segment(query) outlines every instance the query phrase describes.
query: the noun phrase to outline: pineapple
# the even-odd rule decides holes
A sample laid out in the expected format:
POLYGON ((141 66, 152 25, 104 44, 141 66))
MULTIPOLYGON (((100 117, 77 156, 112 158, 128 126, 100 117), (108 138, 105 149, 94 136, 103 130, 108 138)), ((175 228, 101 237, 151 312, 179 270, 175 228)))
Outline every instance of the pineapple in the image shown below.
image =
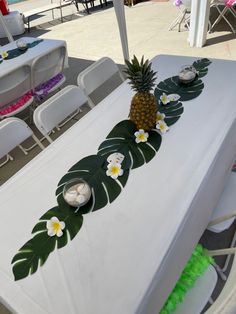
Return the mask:
POLYGON ((144 57, 142 57, 140 64, 138 60, 135 55, 130 62, 126 60, 126 68, 124 72, 126 73, 131 87, 136 93, 132 98, 129 116, 131 121, 133 121, 138 129, 142 129, 148 131, 154 127, 156 123, 157 105, 155 97, 151 92, 155 84, 156 77, 156 73, 151 68, 151 63, 147 59, 144 63, 144 57))

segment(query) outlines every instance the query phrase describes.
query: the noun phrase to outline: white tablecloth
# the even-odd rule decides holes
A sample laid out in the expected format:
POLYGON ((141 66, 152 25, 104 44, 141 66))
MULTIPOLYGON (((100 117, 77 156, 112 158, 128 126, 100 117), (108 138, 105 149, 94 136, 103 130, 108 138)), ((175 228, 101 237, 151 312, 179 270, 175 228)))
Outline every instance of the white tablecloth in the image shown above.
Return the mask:
MULTIPOLYGON (((236 148, 236 112, 234 83, 232 79, 235 75, 236 63, 232 61, 212 60, 208 75, 203 78, 205 88, 200 96, 189 102, 184 102, 184 112, 181 118, 163 138, 161 147, 154 159, 149 163, 131 172, 127 185, 119 196, 113 203, 98 211, 84 216, 84 222, 81 230, 74 240, 62 249, 52 253, 43 267, 33 275, 14 283, 10 261, 20 247, 31 238, 31 231, 41 215, 56 204, 55 189, 60 179, 73 164, 85 156, 96 153, 98 146, 117 122, 126 118, 128 114, 132 93, 129 85, 125 82, 108 97, 2 186, 0 194, 1 213, 0 226, 1 251, 0 266, 0 293, 1 301, 17 313, 28 314, 50 313, 99 314, 157 314, 169 294, 186 262, 208 223, 211 213, 221 194, 235 156, 236 148)), ((158 81, 176 74, 182 65, 191 63, 197 58, 192 58, 162 55, 153 59, 153 66, 158 72, 158 81)))
MULTIPOLYGON (((66 41, 61 40, 43 39, 44 40, 34 47, 29 49, 23 54, 15 58, 8 60, 3 61, 0 65, 0 77, 10 72, 16 68, 24 64, 31 65, 34 60, 35 59, 44 54, 51 51, 56 48, 62 46, 66 47, 66 41)), ((0 53, 3 52, 17 48, 15 40, 14 42, 8 44, 0 47, 0 53)), ((22 38, 25 42, 30 43, 40 39, 41 38, 23 37, 22 38)), ((66 55, 65 66, 66 67, 68 67, 68 58, 66 55)))

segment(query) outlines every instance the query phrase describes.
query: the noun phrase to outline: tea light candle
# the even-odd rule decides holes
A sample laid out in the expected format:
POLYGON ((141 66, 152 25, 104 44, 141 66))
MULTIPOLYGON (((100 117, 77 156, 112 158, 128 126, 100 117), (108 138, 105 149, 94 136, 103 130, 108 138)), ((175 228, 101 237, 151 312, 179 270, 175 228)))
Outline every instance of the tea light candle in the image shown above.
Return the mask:
POLYGON ((88 184, 84 181, 80 179, 75 179, 70 181, 65 185, 63 193, 64 198, 66 202, 70 205, 74 207, 79 207, 86 204, 90 198, 91 196, 91 190, 88 184))
POLYGON ((192 82, 195 78, 197 73, 196 72, 195 68, 194 68, 191 66, 187 66, 181 70, 179 74, 179 79, 181 82, 186 84, 192 82))
POLYGON ((27 48, 27 43, 22 39, 20 39, 16 41, 17 48, 21 50, 26 50, 27 48))

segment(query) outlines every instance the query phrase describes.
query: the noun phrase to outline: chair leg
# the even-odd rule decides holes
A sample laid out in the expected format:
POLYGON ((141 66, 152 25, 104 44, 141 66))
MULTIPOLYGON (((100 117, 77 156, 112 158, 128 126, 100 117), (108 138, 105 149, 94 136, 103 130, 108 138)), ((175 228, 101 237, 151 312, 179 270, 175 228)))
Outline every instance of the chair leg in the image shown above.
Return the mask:
POLYGON ((230 10, 229 9, 228 7, 224 7, 223 11, 222 9, 221 11, 218 6, 216 6, 217 12, 218 10, 219 15, 213 24, 212 24, 210 32, 212 32, 212 30, 214 27, 215 26, 219 23, 222 18, 224 19, 229 26, 233 33, 235 33, 235 31, 233 27, 226 17, 225 16, 226 13, 230 11, 233 15, 235 14, 230 10))
POLYGON ((10 161, 14 160, 12 156, 8 154, 7 153, 6 160, 0 164, 0 168, 1 167, 7 163, 9 161, 10 161))

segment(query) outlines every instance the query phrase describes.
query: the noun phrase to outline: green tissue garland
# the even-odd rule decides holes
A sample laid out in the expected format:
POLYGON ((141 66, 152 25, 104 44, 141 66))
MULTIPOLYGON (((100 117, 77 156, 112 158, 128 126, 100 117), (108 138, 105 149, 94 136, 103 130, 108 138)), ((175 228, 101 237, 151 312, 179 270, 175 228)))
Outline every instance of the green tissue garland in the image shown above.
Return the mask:
POLYGON ((194 250, 181 275, 173 290, 169 296, 165 304, 159 313, 160 314, 169 314, 174 312, 179 304, 184 300, 185 296, 189 289, 193 287, 197 279, 206 271, 210 264, 213 264, 214 261, 213 258, 204 254, 204 248, 199 243, 194 250))

